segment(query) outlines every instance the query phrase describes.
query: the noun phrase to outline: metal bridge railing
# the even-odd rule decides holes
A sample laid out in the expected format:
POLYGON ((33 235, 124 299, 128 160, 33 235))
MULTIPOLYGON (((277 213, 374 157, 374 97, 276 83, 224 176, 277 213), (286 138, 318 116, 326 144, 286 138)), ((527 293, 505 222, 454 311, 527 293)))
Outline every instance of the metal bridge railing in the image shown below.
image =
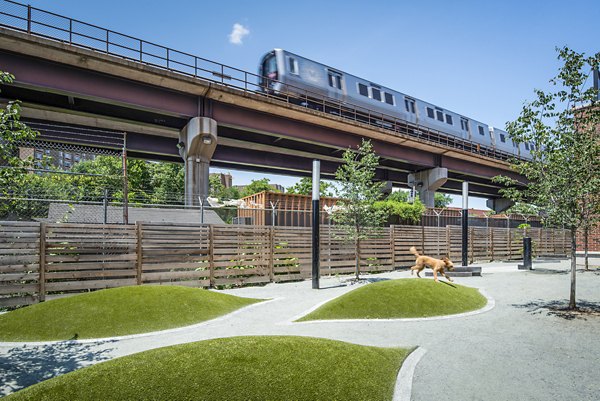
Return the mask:
POLYGON ((10 0, 3 0, 0 4, 0 26, 115 56, 202 80, 281 101, 289 105, 311 107, 328 114, 333 114, 344 119, 366 124, 382 129, 393 134, 402 134, 430 143, 452 147, 464 151, 505 161, 512 159, 514 155, 439 131, 405 121, 393 116, 334 99, 233 67, 117 32, 68 17, 10 0), (277 93, 270 93, 266 89, 273 82, 279 82, 283 89, 277 93), (266 86, 260 82, 268 82, 266 86))

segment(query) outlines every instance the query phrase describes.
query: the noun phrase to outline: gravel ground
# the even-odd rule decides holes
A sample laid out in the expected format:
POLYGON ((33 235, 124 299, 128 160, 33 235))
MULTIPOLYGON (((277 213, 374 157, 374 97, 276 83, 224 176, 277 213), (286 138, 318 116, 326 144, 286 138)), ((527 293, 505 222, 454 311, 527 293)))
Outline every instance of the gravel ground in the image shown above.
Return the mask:
MULTIPOLYGON (((600 271, 578 273, 578 302, 596 313, 568 314, 558 309, 566 304, 569 291, 568 262, 534 263, 535 271, 518 271, 515 263, 498 263, 482 264, 484 276, 454 279, 460 284, 481 288, 495 300, 495 308, 482 314, 443 320, 402 321, 326 322, 294 324, 289 322, 320 303, 356 288, 337 279, 322 279, 322 290, 312 290, 310 281, 245 288, 223 291, 234 295, 262 298, 275 298, 272 302, 258 305, 218 320, 190 328, 140 337, 94 343, 17 344, 0 346, 0 394, 7 394, 50 377, 101 361, 159 347, 214 338, 244 335, 295 335, 331 338, 365 345, 410 347, 423 346, 427 351, 416 367, 412 391, 412 400, 495 400, 600 400, 600 383, 597 379, 600 351, 600 271)), ((387 274, 368 276, 373 279, 410 277, 408 272, 394 272, 387 274)))

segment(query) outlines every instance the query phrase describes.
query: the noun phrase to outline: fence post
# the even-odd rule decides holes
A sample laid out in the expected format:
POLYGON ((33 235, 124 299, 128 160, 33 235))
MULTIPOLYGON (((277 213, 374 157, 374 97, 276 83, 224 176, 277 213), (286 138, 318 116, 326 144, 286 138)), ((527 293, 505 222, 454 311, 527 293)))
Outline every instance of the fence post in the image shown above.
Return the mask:
POLYGON ((107 224, 108 222, 108 188, 105 188, 104 190, 103 205, 103 214, 104 212, 103 220, 104 224, 107 224))
POLYGON ((470 257, 470 263, 473 263, 474 259, 474 227, 469 227, 469 238, 468 243, 469 241, 470 257))
POLYGON ((390 229, 390 237, 391 247, 390 245, 391 252, 392 270, 396 269, 395 268, 396 263, 395 256, 396 252, 395 245, 395 226, 391 224, 390 229))
POLYGON ((208 225, 209 231, 209 285, 211 288, 214 287, 215 282, 214 271, 214 229, 212 224, 208 225))
POLYGON ((42 222, 40 224, 40 236, 39 259, 39 292, 38 296, 39 302, 45 301, 46 294, 45 283, 46 279, 45 275, 46 265, 46 223, 42 222))
POLYGON ((272 227, 268 227, 269 231, 270 254, 269 261, 269 276, 270 282, 274 282, 274 252, 275 246, 274 242, 275 230, 275 226, 270 226, 272 227))
POLYGON ((509 226, 507 229, 508 230, 507 234, 508 252, 508 260, 512 260, 512 245, 511 230, 509 226))
POLYGON ((424 255, 425 253, 425 233, 424 224, 422 220, 421 225, 421 251, 424 255))
POLYGON ((495 246, 494 241, 494 232, 493 228, 489 227, 490 233, 490 245, 489 247, 491 251, 491 259, 492 261, 495 260, 494 249, 495 246))
POLYGON ((448 225, 446 225, 446 246, 447 254, 448 258, 452 259, 451 252, 451 241, 450 243, 451 237, 450 226, 448 225))
POLYGON ((142 263, 143 259, 142 250, 142 237, 143 233, 142 228, 142 222, 136 222, 136 226, 137 248, 137 256, 136 271, 137 285, 142 285, 142 263))

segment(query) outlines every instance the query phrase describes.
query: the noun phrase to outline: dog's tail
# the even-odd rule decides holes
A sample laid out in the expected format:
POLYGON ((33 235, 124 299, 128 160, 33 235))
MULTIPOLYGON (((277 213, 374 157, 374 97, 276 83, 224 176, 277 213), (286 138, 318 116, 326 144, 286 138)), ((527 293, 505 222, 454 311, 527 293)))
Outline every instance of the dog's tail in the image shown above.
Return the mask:
POLYGON ((413 245, 411 248, 410 246, 409 252, 413 254, 416 258, 417 257, 421 256, 417 250, 413 245))

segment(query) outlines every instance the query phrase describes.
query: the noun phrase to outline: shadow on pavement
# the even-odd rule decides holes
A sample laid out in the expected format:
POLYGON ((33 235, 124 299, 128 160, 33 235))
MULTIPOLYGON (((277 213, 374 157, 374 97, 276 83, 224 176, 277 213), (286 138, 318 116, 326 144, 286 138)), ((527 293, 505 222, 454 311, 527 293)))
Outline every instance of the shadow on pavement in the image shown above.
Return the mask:
POLYGON ((97 349, 99 345, 115 341, 100 342, 92 344, 80 344, 67 341, 54 344, 40 345, 25 345, 12 348, 0 356, 0 376, 2 380, 0 384, 0 396, 4 396, 47 379, 76 370, 94 363, 110 359, 108 355, 112 348, 97 349))
POLYGON ((600 303, 581 300, 577 300, 577 308, 573 310, 568 308, 568 301, 566 300, 548 301, 539 300, 521 304, 513 304, 514 307, 528 310, 532 314, 544 314, 548 316, 554 316, 568 320, 581 319, 586 320, 589 318, 600 318, 600 303))
POLYGON ((532 270, 530 270, 531 273, 536 274, 551 274, 560 275, 569 274, 571 270, 565 269, 551 269, 541 268, 534 265, 532 270))

